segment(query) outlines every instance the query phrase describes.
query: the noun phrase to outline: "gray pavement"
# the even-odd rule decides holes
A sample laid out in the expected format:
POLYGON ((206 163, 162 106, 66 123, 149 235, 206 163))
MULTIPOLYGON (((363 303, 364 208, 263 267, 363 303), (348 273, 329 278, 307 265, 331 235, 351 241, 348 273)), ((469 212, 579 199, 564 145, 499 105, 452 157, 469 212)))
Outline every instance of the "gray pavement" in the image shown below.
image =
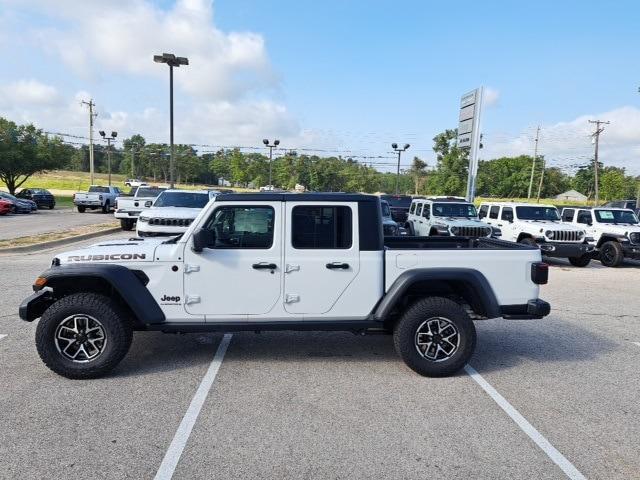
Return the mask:
POLYGON ((66 230, 72 228, 90 225, 101 224, 115 221, 113 214, 104 214, 99 210, 88 210, 84 213, 79 213, 75 209, 67 208, 61 208, 52 210, 45 209, 29 214, 17 214, 0 216, 0 240, 3 240, 46 233, 66 230))
MULTIPOLYGON (((466 373, 443 379, 419 378, 396 357, 389 336, 356 336, 346 333, 303 333, 234 334, 224 360, 193 429, 172 478, 180 478, 566 478, 562 471, 466 373)), ((110 377, 89 381, 70 381, 51 373, 40 361, 33 342, 35 325, 20 321, 16 314, 18 302, 29 293, 31 280, 48 265, 55 252, 66 248, 34 254, 0 256, 4 274, 0 276, 0 334, 8 335, 0 340, 0 478, 153 478, 216 351, 222 335, 137 333, 130 353, 110 377)), ((640 467, 637 445, 640 434, 640 382, 636 366, 640 357, 640 335, 639 264, 609 270, 597 262, 582 270, 554 260, 549 282, 541 296, 552 303, 552 315, 541 321, 477 321, 478 348, 470 364, 587 478, 639 478, 640 467)))

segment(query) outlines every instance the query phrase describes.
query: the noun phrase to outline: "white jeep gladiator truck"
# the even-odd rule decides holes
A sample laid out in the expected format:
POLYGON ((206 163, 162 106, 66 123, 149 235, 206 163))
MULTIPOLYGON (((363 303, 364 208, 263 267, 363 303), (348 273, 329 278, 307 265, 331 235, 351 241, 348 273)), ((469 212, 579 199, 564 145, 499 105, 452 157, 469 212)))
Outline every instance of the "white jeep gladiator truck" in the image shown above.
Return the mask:
POLYGON ((220 194, 210 201, 184 234, 168 239, 115 240, 56 255, 51 266, 34 281, 34 293, 22 302, 18 313, 26 322, 40 318, 36 331, 36 347, 46 366, 68 378, 92 378, 112 370, 129 350, 134 330, 172 332, 212 332, 282 330, 306 330, 393 333, 396 350, 409 367, 424 376, 448 376, 463 367, 474 351, 476 336, 473 320, 486 318, 539 319, 550 313, 550 305, 539 299, 539 285, 547 282, 548 269, 538 248, 491 239, 395 237, 384 239, 379 198, 371 195, 326 193, 257 193, 253 194, 220 194))
POLYGON ((494 229, 479 220, 475 206, 462 198, 454 197, 431 197, 429 198, 415 198, 410 205, 407 222, 410 235, 421 236, 453 236, 484 237, 499 236, 499 229, 494 229))
POLYGON ((114 213, 114 217, 120 220, 122 230, 128 231, 132 230, 136 223, 139 215, 142 210, 151 207, 153 202, 165 189, 157 187, 147 186, 133 187, 132 194, 125 196, 120 196, 116 198, 116 208, 114 213))
POLYGON ((552 205, 509 202, 485 202, 480 205, 479 217, 486 223, 501 229, 503 240, 531 245, 537 245, 545 256, 560 258, 567 258, 572 265, 579 267, 585 267, 589 264, 596 248, 590 243, 584 228, 561 223, 560 216, 556 207, 552 205))
POLYGON ((620 208, 596 207, 565 207, 562 211, 561 220, 567 225, 572 225, 585 229, 589 238, 590 243, 598 250, 592 256, 600 259, 601 263, 608 267, 616 267, 622 264, 625 258, 640 259, 640 226, 638 218, 632 210, 620 208))
POLYGON ((116 198, 122 194, 122 192, 118 187, 91 185, 87 192, 78 192, 73 195, 73 202, 79 212, 84 213, 88 209, 92 210, 101 209, 103 213, 109 213, 111 209, 116 203, 116 198))

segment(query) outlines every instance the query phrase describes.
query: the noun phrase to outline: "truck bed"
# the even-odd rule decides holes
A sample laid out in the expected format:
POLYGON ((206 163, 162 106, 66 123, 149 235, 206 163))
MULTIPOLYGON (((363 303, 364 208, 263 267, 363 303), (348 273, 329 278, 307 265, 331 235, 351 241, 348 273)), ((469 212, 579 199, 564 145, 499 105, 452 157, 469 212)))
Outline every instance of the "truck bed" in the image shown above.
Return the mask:
POLYGON ((541 253, 538 248, 495 239, 456 237, 388 237, 384 239, 385 249, 385 293, 399 276, 408 271, 420 269, 470 269, 475 270, 484 276, 496 294, 498 303, 503 306, 525 304, 530 300, 538 297, 539 287, 531 280, 531 264, 541 261, 541 253))

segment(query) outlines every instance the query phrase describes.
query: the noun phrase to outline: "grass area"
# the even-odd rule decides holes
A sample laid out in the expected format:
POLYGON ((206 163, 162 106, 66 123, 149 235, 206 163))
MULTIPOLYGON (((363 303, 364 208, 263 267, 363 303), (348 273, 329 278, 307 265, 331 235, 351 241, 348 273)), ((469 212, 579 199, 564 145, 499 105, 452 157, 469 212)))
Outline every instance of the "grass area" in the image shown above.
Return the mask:
POLYGON ((112 220, 112 222, 100 224, 78 227, 62 231, 50 232, 29 236, 12 239, 0 240, 0 251, 3 249, 17 247, 34 245, 47 242, 69 238, 85 234, 97 232, 114 228, 119 224, 112 220))
POLYGON ((72 196, 64 195, 56 195, 56 208, 69 208, 74 207, 73 201, 73 197, 72 196))

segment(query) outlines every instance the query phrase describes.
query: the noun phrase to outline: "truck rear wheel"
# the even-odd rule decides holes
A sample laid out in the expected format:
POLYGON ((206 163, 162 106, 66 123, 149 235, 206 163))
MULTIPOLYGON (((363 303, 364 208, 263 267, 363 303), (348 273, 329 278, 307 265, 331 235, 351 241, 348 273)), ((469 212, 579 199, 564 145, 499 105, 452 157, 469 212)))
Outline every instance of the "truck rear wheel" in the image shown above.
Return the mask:
POLYGON ((592 258, 588 255, 582 255, 584 256, 576 257, 569 257, 568 259, 571 264, 572 265, 578 267, 585 267, 590 263, 591 259, 592 258))
POLYGON ((62 298, 49 307, 44 313, 36 329, 36 344, 39 355, 48 368, 62 376, 72 379, 86 379, 99 377, 112 370, 128 352, 132 339, 132 327, 130 322, 113 301, 102 295, 91 293, 77 293, 62 298))
POLYGON ((80 213, 84 213, 86 209, 84 206, 77 206, 77 211, 80 213))
POLYGON ((441 297, 427 297, 413 304, 403 315, 394 327, 394 344, 397 352, 406 364, 413 370, 423 376, 436 377, 448 376, 463 368, 473 353, 476 341, 476 332, 474 324, 465 310, 459 305, 451 300, 441 297))
POLYGON ((615 241, 607 241, 601 246, 600 251, 600 260, 602 264, 608 267, 616 267, 622 264, 624 259, 624 252, 619 242, 615 241))
POLYGON ((122 219, 120 220, 121 228, 123 231, 131 231, 133 228, 135 224, 135 220, 129 219, 122 219))
POLYGON ((102 213, 109 213, 110 211, 110 203, 108 199, 102 207, 102 213))

